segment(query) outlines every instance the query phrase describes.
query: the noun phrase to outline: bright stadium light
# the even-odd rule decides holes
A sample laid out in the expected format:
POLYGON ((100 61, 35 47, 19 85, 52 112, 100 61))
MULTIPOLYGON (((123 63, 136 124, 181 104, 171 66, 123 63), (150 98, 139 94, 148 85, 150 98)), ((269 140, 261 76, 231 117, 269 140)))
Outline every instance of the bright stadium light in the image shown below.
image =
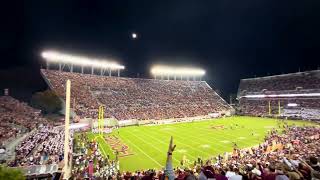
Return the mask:
POLYGON ((42 57, 48 61, 53 62, 69 63, 77 65, 85 66, 89 66, 103 68, 118 69, 122 69, 126 68, 122 65, 120 65, 117 63, 108 61, 104 59, 100 59, 92 58, 81 56, 73 55, 62 53, 55 51, 45 51, 41 53, 42 57))
POLYGON ((179 67, 166 66, 162 65, 156 65, 158 66, 153 66, 151 69, 151 73, 156 76, 164 75, 168 75, 185 76, 201 76, 205 75, 205 71, 202 69, 197 68, 179 67))
POLYGON ((264 94, 254 95, 246 95, 241 97, 250 98, 274 98, 281 97, 279 98, 284 97, 284 98, 287 97, 319 97, 320 95, 320 93, 302 93, 298 94, 274 94, 268 95, 264 94))
POLYGON ((288 103, 287 106, 290 107, 296 107, 299 106, 295 103, 288 103))

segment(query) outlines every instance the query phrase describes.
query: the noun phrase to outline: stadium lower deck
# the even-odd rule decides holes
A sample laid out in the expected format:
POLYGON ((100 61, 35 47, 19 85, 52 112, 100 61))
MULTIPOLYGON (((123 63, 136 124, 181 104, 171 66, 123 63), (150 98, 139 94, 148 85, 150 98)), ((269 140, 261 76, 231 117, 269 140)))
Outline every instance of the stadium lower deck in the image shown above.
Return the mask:
POLYGON ((163 169, 165 162, 166 152, 170 136, 173 136, 177 147, 174 153, 173 163, 175 167, 179 166, 182 160, 185 164, 193 164, 199 157, 203 159, 209 159, 219 155, 224 156, 226 152, 231 152, 235 146, 241 149, 258 145, 263 142, 266 134, 273 129, 281 131, 285 122, 290 125, 294 124, 298 126, 305 126, 314 125, 314 122, 302 121, 281 120, 265 118, 240 116, 231 117, 216 119, 209 119, 205 121, 151 126, 133 126, 116 129, 110 134, 105 134, 101 135, 88 132, 86 134, 90 140, 94 140, 98 142, 100 151, 104 156, 108 156, 113 160, 117 150, 120 163, 120 170, 122 171, 154 168, 157 169, 163 169))

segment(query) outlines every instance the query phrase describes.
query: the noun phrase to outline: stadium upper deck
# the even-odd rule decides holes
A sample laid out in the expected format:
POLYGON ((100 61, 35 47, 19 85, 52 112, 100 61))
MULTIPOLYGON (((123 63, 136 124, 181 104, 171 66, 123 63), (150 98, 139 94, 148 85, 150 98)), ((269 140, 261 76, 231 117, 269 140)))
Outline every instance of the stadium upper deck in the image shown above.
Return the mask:
POLYGON ((269 91, 288 91, 297 90, 297 88, 299 88, 305 90, 320 89, 320 70, 315 70, 313 71, 309 71, 294 73, 279 75, 254 78, 252 78, 244 79, 240 80, 240 83, 238 91, 238 97, 246 94, 250 94, 254 93, 261 92, 264 90, 269 91))
POLYGON ((105 117, 112 117, 120 120, 137 119, 141 120, 152 119, 163 119, 205 116, 212 113, 218 113, 222 114, 229 113, 232 109, 205 81, 185 81, 163 80, 131 78, 99 76, 94 75, 47 70, 41 69, 42 74, 51 88, 56 91, 60 97, 64 97, 66 79, 70 79, 72 83, 72 87, 71 94, 74 111, 82 118, 86 117, 91 118, 97 118, 97 113, 99 105, 106 105, 105 117))
POLYGON ((286 74, 284 75, 280 75, 240 80, 240 86, 239 84, 238 94, 240 113, 244 114, 262 116, 275 116, 273 115, 309 119, 320 119, 319 112, 320 114, 320 70, 313 70, 315 71, 310 71, 286 74))

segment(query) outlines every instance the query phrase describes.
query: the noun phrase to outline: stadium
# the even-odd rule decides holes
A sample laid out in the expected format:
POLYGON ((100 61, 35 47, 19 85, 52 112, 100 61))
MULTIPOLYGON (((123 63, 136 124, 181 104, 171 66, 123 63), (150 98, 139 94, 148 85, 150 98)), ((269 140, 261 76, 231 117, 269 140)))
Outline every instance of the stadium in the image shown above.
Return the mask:
POLYGON ((11 1, 3 1, 0 7, 1 16, 0 50, 1 54, 0 75, 0 180, 298 180, 320 180, 320 10, 320 3, 316 1, 301 1, 297 0, 283 1, 262 0, 256 1, 228 1, 224 0, 206 1, 183 0, 157 1, 108 0, 44 1, 37 0, 18 3, 11 1))
POLYGON ((299 171, 293 168, 311 169, 311 175, 315 170, 304 161, 314 160, 319 155, 320 85, 320 70, 310 71, 240 80, 237 97, 238 103, 231 106, 208 85, 201 77, 205 74, 205 70, 195 68, 158 65, 151 68, 152 79, 122 77, 119 72, 126 67, 116 63, 52 51, 46 51, 41 54, 47 68, 39 70, 43 79, 62 104, 65 117, 61 122, 53 122, 42 116, 41 111, 15 99, 9 95, 9 89, 5 89, 5 95, 1 97, 1 122, 2 162, 16 170, 21 170, 27 178, 53 178, 80 179, 93 178, 100 179, 115 178, 122 179, 138 177, 143 178, 170 178, 193 175, 213 178, 226 172, 239 174, 243 176, 262 177, 263 170, 272 164, 280 171, 286 166, 294 169, 286 169, 287 173, 299 171), (295 161, 299 161, 299 167, 295 165, 295 161), (30 124, 28 119, 35 123, 30 124))

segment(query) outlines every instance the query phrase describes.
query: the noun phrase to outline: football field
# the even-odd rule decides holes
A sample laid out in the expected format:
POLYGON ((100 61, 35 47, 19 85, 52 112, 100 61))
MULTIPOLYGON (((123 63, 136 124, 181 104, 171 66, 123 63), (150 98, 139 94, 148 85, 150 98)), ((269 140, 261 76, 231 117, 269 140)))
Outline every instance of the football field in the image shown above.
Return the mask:
MULTIPOLYGON (((232 117, 215 119, 197 122, 171 124, 167 125, 147 126, 136 126, 126 127, 115 130, 110 134, 102 136, 90 133, 88 135, 90 139, 96 139, 99 143, 99 148, 104 155, 108 154, 111 158, 115 157, 114 151, 112 147, 121 145, 120 150, 124 150, 125 154, 119 154, 120 166, 121 171, 153 168, 160 169, 165 166, 166 154, 170 137, 173 136, 174 142, 177 146, 173 154, 173 162, 176 167, 183 158, 192 163, 199 157, 204 158, 209 158, 225 152, 231 152, 235 142, 239 148, 251 147, 257 145, 262 142, 267 132, 273 128, 280 129, 283 124, 278 120, 274 119, 253 117, 234 116, 232 117)), ((289 124, 295 124, 300 126, 305 125, 311 125, 311 123, 304 121, 293 121, 285 120, 289 124)))

